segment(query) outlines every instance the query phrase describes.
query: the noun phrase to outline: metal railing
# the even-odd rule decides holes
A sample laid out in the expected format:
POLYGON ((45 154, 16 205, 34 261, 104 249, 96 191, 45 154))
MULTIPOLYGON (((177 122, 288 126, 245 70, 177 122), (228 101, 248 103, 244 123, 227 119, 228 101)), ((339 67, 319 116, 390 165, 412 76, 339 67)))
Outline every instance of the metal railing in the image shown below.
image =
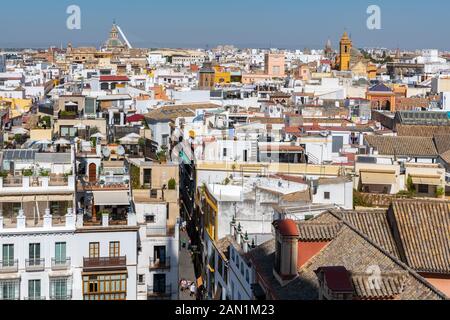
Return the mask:
POLYGON ((170 261, 170 257, 166 257, 165 259, 160 259, 150 258, 150 262, 149 267, 151 269, 170 269, 171 265, 170 261))
POLYGON ((25 297, 24 300, 35 301, 40 301, 47 300, 45 296, 37 296, 35 297, 25 297))
POLYGON ((3 187, 22 187, 23 183, 22 181, 22 177, 11 177, 7 178, 4 178, 3 181, 3 187))
POLYGON ((68 184, 68 178, 66 177, 50 177, 49 180, 49 186, 67 186, 68 184))
POLYGON ((83 261, 83 267, 86 269, 109 269, 122 268, 126 268, 126 256, 122 256, 120 257, 110 257, 88 258, 84 258, 83 261))
POLYGON ((6 260, 0 261, 0 273, 14 273, 18 272, 18 261, 17 259, 14 259, 10 260, 6 260))
POLYGON ((61 259, 52 258, 52 262, 51 266, 52 270, 66 270, 70 269, 71 263, 71 258, 61 259))
POLYGON ((72 294, 68 293, 70 294, 64 295, 54 295, 50 296, 50 300, 62 301, 65 300, 72 300, 72 294))
POLYGON ((167 228, 166 226, 162 227, 153 227, 147 226, 146 231, 147 236, 166 236, 168 232, 167 233, 167 228))
POLYGON ((147 290, 149 298, 150 297, 156 297, 154 298, 161 297, 170 297, 172 294, 172 287, 171 285, 168 285, 164 286, 148 286, 147 290))
POLYGON ((25 267, 26 271, 33 272, 45 271, 45 259, 41 258, 43 259, 26 259, 26 265, 25 267))

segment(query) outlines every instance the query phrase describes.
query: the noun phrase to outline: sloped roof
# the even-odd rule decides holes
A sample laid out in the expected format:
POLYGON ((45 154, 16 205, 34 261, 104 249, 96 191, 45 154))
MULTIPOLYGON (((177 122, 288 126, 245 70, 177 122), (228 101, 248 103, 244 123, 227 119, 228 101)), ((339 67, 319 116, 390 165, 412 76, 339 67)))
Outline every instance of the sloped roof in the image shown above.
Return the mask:
POLYGON ((390 217, 395 219, 395 225, 399 237, 403 258, 409 266, 419 272, 441 273, 450 274, 450 202, 444 201, 418 201, 404 200, 394 202, 392 208, 389 212, 390 217))
POLYGON ((378 210, 376 211, 350 211, 334 212, 334 214, 340 217, 345 221, 349 223, 357 229, 359 230, 389 253, 398 258, 400 258, 400 254, 395 242, 392 231, 387 218, 386 210, 378 210))
POLYGON ((429 137, 433 137, 436 135, 450 135, 450 126, 440 126, 418 125, 409 125, 399 124, 396 126, 397 136, 410 136, 429 137))
POLYGON ((436 147, 437 150, 439 154, 442 154, 450 150, 450 134, 446 134, 448 135, 436 135, 434 136, 434 140, 436 147))
POLYGON ((380 155, 412 156, 422 156, 433 157, 438 155, 434 142, 432 138, 422 137, 414 137, 378 136, 366 136, 365 139, 368 145, 376 149, 380 155))
MULTIPOLYGON (((315 271, 321 267, 334 266, 343 266, 352 274, 361 274, 366 272, 370 266, 376 265, 380 267, 382 274, 390 272, 405 273, 404 283, 391 290, 396 292, 395 298, 402 300, 440 300, 445 299, 445 295, 433 287, 423 278, 393 257, 388 255, 374 243, 344 222, 341 230, 329 244, 303 266, 299 268, 297 278, 283 287, 273 275, 273 268, 275 260, 275 239, 271 240, 250 251, 248 255, 258 274, 262 278, 264 285, 270 288, 270 292, 274 299, 289 300, 317 300, 319 296, 319 283, 315 271)), ((354 299, 363 298, 368 295, 361 286, 354 287, 354 299)))
POLYGON ((392 89, 387 86, 386 85, 382 83, 379 83, 369 88, 369 92, 392 92, 392 89))

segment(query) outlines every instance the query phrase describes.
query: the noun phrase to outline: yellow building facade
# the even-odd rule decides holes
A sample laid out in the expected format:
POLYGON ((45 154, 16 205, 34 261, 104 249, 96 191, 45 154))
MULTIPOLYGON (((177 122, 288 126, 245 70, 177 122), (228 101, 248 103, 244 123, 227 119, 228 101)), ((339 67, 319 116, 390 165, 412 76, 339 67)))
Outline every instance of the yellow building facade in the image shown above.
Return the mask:
POLYGON ((214 83, 217 84, 230 84, 231 82, 231 73, 226 71, 221 67, 220 66, 216 66, 214 67, 215 71, 214 83))

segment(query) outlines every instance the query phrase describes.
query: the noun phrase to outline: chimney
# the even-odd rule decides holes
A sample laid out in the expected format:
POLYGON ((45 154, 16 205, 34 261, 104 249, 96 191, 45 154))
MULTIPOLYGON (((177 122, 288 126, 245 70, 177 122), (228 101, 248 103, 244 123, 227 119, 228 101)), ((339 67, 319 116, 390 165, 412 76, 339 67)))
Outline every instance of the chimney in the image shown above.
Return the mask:
POLYGON ((274 275, 283 287, 298 276, 298 245, 299 231, 297 225, 293 220, 288 219, 286 220, 279 220, 274 222, 276 247, 274 271, 274 275))

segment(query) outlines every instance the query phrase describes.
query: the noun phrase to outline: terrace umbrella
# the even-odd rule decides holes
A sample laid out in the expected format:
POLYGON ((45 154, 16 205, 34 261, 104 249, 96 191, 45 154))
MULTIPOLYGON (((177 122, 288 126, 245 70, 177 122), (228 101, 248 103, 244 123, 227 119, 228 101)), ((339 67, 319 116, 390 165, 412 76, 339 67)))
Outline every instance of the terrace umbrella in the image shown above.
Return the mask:
POLYGON ((27 130, 23 128, 19 127, 20 128, 16 128, 11 131, 13 133, 11 134, 18 135, 25 135, 29 133, 28 130, 27 130))
POLYGON ((80 130, 84 130, 86 129, 86 125, 82 124, 83 123, 79 123, 73 127, 80 130))
POLYGON ((91 135, 91 138, 103 139, 106 137, 100 133, 96 133, 96 134, 91 135))
POLYGON ((39 145, 51 145, 52 143, 52 141, 48 140, 39 140, 41 141, 37 141, 36 144, 39 145))
POLYGON ((67 140, 63 138, 61 138, 57 140, 53 143, 56 145, 70 145, 70 141, 67 140))
POLYGON ((130 133, 132 134, 127 134, 129 135, 125 136, 125 138, 132 139, 140 139, 141 137, 141 136, 135 133, 130 133))
POLYGON ((125 145, 137 144, 136 139, 131 139, 128 137, 124 137, 120 139, 119 138, 120 144, 125 145))

